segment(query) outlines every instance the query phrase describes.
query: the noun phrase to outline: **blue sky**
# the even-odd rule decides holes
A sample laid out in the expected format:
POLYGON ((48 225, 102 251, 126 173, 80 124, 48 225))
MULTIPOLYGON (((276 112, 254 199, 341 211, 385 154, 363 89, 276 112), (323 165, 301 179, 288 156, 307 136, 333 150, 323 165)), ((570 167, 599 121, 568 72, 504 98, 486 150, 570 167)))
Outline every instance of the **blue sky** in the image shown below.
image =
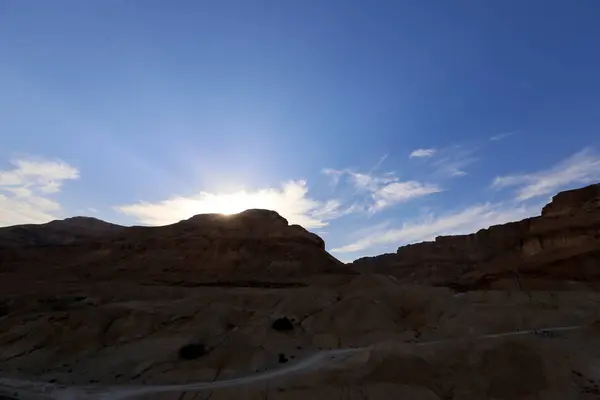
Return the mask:
POLYGON ((41 1, 0 1, 0 225, 41 222, 82 214, 124 224, 166 224, 203 212, 233 212, 248 208, 271 208, 324 237, 329 250, 342 260, 393 251, 399 246, 445 234, 467 233, 494 224, 539 214, 539 209, 555 192, 600 180, 600 1, 575 1, 315 1, 41 1))

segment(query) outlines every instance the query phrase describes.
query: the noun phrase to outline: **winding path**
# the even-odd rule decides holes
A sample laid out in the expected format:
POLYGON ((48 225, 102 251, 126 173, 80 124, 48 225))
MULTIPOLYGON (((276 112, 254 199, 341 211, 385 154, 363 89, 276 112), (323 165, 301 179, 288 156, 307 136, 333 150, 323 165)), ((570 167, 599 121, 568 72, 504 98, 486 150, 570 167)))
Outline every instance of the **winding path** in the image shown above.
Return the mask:
MULTIPOLYGON (((31 400, 45 399, 64 400, 119 400, 144 395, 171 392, 181 392, 190 391, 195 392, 234 387, 244 385, 266 381, 283 376, 316 369, 334 362, 344 361, 347 356, 370 350, 373 346, 366 347, 325 350, 317 353, 297 362, 290 363, 280 368, 272 370, 237 378, 210 382, 201 382, 171 385, 143 385, 99 386, 67 386, 36 381, 18 380, 0 377, 0 393, 11 395, 16 393, 20 399, 31 400)), ((539 334, 543 336, 545 332, 555 332, 575 330, 584 327, 578 324, 578 326, 554 327, 535 330, 526 330, 483 335, 478 337, 471 337, 414 343, 402 343, 406 345, 427 346, 471 340, 493 339, 503 337, 530 334, 539 334)))

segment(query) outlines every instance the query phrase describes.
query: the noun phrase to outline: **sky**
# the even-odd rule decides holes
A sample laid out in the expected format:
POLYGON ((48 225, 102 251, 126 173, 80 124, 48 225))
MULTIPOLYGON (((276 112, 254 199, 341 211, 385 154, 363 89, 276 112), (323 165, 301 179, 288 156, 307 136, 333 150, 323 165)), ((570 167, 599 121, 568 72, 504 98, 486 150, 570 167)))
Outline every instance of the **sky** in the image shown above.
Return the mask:
POLYGON ((344 261, 393 251, 408 243, 434 239, 438 235, 470 233, 488 226, 537 215, 556 192, 600 181, 600 1, 508 0, 353 1, 349 0, 264 1, 260 0, 180 1, 129 0, 79 1, 0 0, 0 226, 48 221, 82 214, 125 225, 165 225, 206 212, 234 213, 249 208, 276 209, 283 217, 320 235, 333 255, 344 261))

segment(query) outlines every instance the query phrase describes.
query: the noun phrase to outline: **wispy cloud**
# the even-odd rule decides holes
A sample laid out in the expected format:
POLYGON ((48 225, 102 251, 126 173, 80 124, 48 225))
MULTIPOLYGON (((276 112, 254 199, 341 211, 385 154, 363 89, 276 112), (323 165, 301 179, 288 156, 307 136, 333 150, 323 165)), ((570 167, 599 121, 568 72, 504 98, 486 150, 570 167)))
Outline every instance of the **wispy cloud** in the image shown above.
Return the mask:
POLYGON ((505 132, 494 135, 489 138, 489 140, 494 141, 496 141, 504 139, 519 133, 519 131, 513 131, 509 132, 505 132))
POLYGON ((409 158, 421 158, 430 157, 434 155, 437 151, 435 148, 420 148, 422 149, 417 149, 411 152, 409 156, 409 158))
POLYGON ((387 159, 388 158, 388 154, 384 154, 371 169, 369 173, 372 173, 378 170, 381 166, 387 159))
POLYGON ((516 207, 512 204, 499 203, 495 204, 486 203, 484 204, 474 205, 459 211, 439 216, 435 216, 431 214, 424 218, 414 220, 403 224, 398 228, 389 228, 387 223, 378 229, 369 230, 367 234, 351 243, 331 250, 332 253, 351 253, 363 251, 372 247, 391 244, 399 246, 426 240, 432 240, 436 237, 442 235, 468 234, 489 226, 525 218, 539 213, 540 205, 516 207))
POLYGON ((28 223, 44 223, 56 218, 61 210, 60 204, 50 197, 60 191, 64 181, 78 179, 79 171, 65 162, 58 160, 48 160, 32 158, 20 158, 11 161, 12 168, 7 170, 0 170, 0 226, 4 226, 28 223))
POLYGON ((434 160, 432 160, 432 164, 436 170, 436 174, 445 177, 461 177, 467 175, 466 167, 475 162, 477 159, 474 155, 474 151, 465 147, 456 145, 457 146, 452 146, 442 149, 434 160))
POLYGON ((551 168, 533 173, 520 174, 496 177, 493 182, 492 187, 499 189, 510 187, 518 187, 516 194, 518 200, 525 200, 554 193, 567 186, 577 184, 585 184, 600 180, 600 156, 593 149, 587 148, 579 152, 560 162, 551 168))
POLYGON ((243 190, 227 193, 213 193, 201 191, 194 195, 186 197, 180 196, 171 198, 156 202, 144 202, 118 206, 114 208, 127 215, 134 217, 141 223, 151 225, 165 225, 189 218, 195 214, 208 213, 218 213, 231 214, 254 208, 270 209, 276 211, 293 224, 299 224, 306 228, 316 228, 326 226, 328 221, 339 217, 349 212, 349 208, 343 208, 338 200, 318 201, 308 196, 308 187, 305 181, 298 180, 287 182, 279 188, 269 188, 253 190, 243 190))
POLYGON ((380 175, 365 173, 355 173, 349 171, 347 173, 355 187, 360 190, 374 192, 387 185, 398 180, 394 175, 380 175))
POLYGON ((395 182, 381 187, 377 190, 373 192, 372 196, 374 203, 371 209, 373 211, 378 211, 393 205, 411 200, 412 199, 425 196, 431 194, 441 192, 442 190, 438 185, 421 183, 416 181, 408 181, 404 182, 395 182))
POLYGON ((358 172, 348 169, 340 170, 330 169, 326 169, 322 172, 331 177, 337 186, 345 177, 344 182, 351 185, 359 195, 363 194, 363 210, 371 212, 377 212, 397 204, 442 191, 440 187, 434 184, 420 182, 412 180, 408 181, 402 181, 392 173, 377 174, 373 172, 366 173, 362 172, 358 172))
POLYGON ((330 168, 323 168, 322 173, 330 178, 332 186, 337 186, 339 183, 341 178, 344 176, 345 172, 344 170, 338 170, 330 168))
POLYGON ((459 177, 467 175, 466 167, 476 161, 473 150, 461 145, 453 145, 437 149, 433 148, 424 149, 418 149, 409 154, 409 158, 423 158, 425 163, 434 169, 435 173, 438 177, 449 178, 459 177))

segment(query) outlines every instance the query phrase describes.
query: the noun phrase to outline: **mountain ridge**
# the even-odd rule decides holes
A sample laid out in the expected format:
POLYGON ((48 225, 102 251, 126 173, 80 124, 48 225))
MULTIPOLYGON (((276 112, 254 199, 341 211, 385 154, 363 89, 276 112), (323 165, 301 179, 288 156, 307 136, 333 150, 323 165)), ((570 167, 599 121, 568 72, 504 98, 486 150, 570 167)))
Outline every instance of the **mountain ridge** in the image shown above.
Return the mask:
POLYGON ((552 201, 544 207, 540 216, 492 226, 467 235, 438 236, 434 241, 416 243, 399 247, 396 252, 358 259, 349 265, 360 271, 367 272, 390 273, 405 282, 440 286, 484 288, 493 286, 494 281, 513 281, 517 273, 526 279, 529 275, 553 280, 558 285, 561 280, 600 283, 600 273, 590 266, 596 260, 600 260, 600 238, 598 234, 600 227, 600 184, 594 184, 582 188, 561 192, 553 197, 552 201), (576 268, 567 268, 575 260, 584 267, 576 268))
MULTIPOLYGON (((166 275, 177 275, 178 269, 183 273, 195 264, 224 264, 219 268, 198 267, 194 271, 201 279, 228 279, 229 273, 246 280, 262 275, 266 278, 310 275, 322 270, 339 272, 344 269, 343 264, 326 252, 324 240, 298 225, 290 225, 284 217, 272 210, 250 209, 234 215, 199 214, 173 224, 156 227, 135 226, 125 227, 89 217, 74 217, 38 225, 23 225, 0 228, 0 248, 8 249, 0 258, 0 267, 12 269, 32 263, 79 265, 78 271, 84 270, 93 276, 98 274, 97 265, 112 264, 122 273, 138 271, 145 265, 164 264, 170 267, 159 269, 166 275), (269 265, 288 265, 287 269, 267 268, 262 270, 257 266, 265 262, 269 265), (293 257, 286 246, 295 248, 293 257), (301 249, 310 249, 305 255, 301 249)), ((600 258, 600 183, 581 188, 560 192, 542 210, 540 216, 492 226, 467 235, 438 236, 435 240, 400 246, 396 252, 361 258, 345 265, 346 273, 382 273, 392 275, 404 283, 422 284, 468 290, 514 285, 516 276, 535 287, 541 284, 566 288, 566 282, 577 285, 600 285, 600 274, 593 266, 600 258), (575 261, 578 268, 569 267, 575 261)), ((153 275, 161 275, 152 268, 153 275)))

